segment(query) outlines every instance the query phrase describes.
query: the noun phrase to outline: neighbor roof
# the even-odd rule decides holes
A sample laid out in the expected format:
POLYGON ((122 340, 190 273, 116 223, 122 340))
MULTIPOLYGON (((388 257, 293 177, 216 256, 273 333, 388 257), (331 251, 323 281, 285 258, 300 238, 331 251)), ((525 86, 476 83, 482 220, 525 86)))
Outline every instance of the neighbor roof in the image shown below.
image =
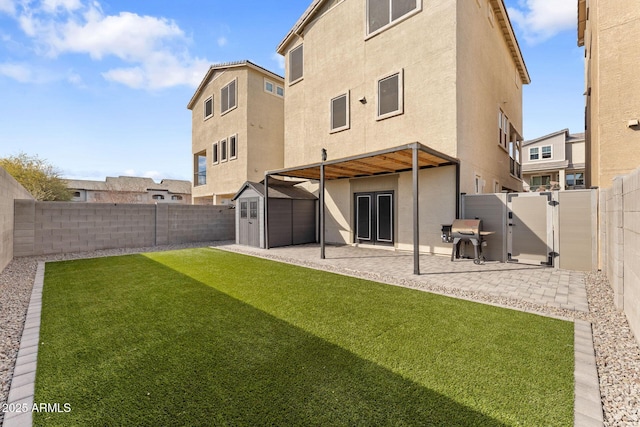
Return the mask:
POLYGON ((135 177, 121 176, 119 177, 107 177, 105 181, 77 180, 67 180, 67 187, 71 189, 98 191, 142 192, 153 191, 166 191, 176 194, 191 194, 191 181, 163 179, 160 183, 156 183, 153 179, 144 177, 135 177))
POLYGON ((282 82, 284 81, 284 77, 277 74, 248 60, 240 60, 242 61, 237 61, 222 63, 211 65, 187 106, 188 109, 192 109, 195 102, 201 92, 208 83, 212 75, 218 70, 223 70, 233 68, 248 67, 267 75, 282 82))
POLYGON ((564 133, 566 142, 571 142, 584 141, 585 137, 585 133, 580 133, 570 134, 568 128, 548 134, 531 140, 527 140, 523 142, 522 146, 527 146, 548 139, 555 137, 564 133))
MULTIPOLYGON (((503 0, 489 0, 497 13, 496 17, 499 23, 508 46, 510 50, 521 78, 524 84, 529 84, 531 80, 512 26, 503 0)), ((314 18, 315 14, 328 0, 314 0, 294 25, 277 47, 276 49, 279 54, 283 55, 285 46, 288 45, 295 36, 301 34, 307 24, 314 18)))

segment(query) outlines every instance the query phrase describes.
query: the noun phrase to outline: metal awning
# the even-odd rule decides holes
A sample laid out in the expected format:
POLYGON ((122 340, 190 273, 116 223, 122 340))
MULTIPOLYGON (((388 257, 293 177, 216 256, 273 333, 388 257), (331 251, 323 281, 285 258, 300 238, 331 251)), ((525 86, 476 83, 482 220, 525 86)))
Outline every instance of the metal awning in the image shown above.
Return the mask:
POLYGON ((459 212, 460 170, 460 164, 459 160, 419 143, 415 142, 410 144, 363 154, 296 167, 270 171, 265 172, 265 192, 264 227, 266 248, 269 249, 268 238, 268 181, 270 176, 277 176, 320 181, 319 197, 320 201, 320 232, 321 258, 325 257, 324 226, 324 196, 325 180, 346 179, 377 176, 394 173, 412 172, 413 188, 413 220, 414 274, 420 274, 419 265, 419 210, 418 171, 422 169, 455 165, 456 169, 456 218, 459 212))
POLYGON ((439 152, 419 143, 410 144, 363 154, 291 168, 269 171, 265 174, 272 176, 279 176, 304 179, 320 180, 320 166, 324 164, 326 180, 374 176, 411 171, 413 167, 413 150, 418 149, 418 168, 421 169, 458 164, 459 160, 439 152))

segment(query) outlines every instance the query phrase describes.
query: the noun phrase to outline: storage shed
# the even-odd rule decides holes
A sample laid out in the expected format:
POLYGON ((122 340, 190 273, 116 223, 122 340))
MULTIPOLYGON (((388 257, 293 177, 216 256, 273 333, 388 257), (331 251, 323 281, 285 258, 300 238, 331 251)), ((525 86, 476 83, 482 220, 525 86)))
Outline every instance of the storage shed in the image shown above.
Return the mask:
MULTIPOLYGON (((290 181, 282 181, 271 179, 269 183, 268 199, 269 219, 269 247, 275 247, 317 242, 317 197, 312 193, 296 186, 300 182, 290 181)), ((264 182, 259 183, 246 181, 233 198, 236 203, 236 244, 265 248, 264 194, 265 194, 264 182)))

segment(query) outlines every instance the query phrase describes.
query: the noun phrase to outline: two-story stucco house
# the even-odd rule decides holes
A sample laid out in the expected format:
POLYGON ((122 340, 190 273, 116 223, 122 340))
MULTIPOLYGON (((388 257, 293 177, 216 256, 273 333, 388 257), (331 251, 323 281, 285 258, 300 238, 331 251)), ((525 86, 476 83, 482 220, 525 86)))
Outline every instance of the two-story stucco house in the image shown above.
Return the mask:
POLYGON ((284 168, 267 175, 307 178, 317 187, 322 149, 326 150, 325 174, 326 242, 365 244, 415 250, 417 240, 421 252, 450 252, 450 245, 441 242, 441 224, 450 223, 458 215, 459 193, 491 193, 506 190, 521 191, 522 86, 531 81, 502 0, 427 1, 419 0, 314 0, 276 50, 285 57, 286 71, 284 168))
POLYGON ((188 107, 192 112, 192 147, 194 176, 192 194, 194 204, 228 204, 245 181, 259 181, 264 175, 265 170, 283 167, 284 111, 284 78, 249 61, 240 61, 211 66, 189 103, 188 107))
POLYGON ((637 45, 640 34, 640 8, 637 0, 578 0, 578 46, 585 46, 585 63, 586 139, 587 155, 586 186, 611 187, 613 178, 627 174, 640 166, 640 91, 637 90, 638 68, 640 61, 640 50, 637 45))
POLYGON ((585 189, 585 133, 570 134, 568 128, 560 131, 531 140, 525 141, 523 145, 523 164, 522 164, 524 187, 524 191, 585 189))

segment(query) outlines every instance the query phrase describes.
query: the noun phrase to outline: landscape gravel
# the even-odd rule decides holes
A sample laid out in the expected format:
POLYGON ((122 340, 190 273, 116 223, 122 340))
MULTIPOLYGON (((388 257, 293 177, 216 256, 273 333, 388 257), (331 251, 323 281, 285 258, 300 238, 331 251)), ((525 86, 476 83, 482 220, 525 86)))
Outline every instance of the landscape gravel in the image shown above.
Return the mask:
MULTIPOLYGON (((323 265, 321 269, 335 272, 456 297, 560 318, 585 320, 592 323, 594 345, 604 413, 605 426, 640 426, 640 350, 624 314, 615 308, 611 288, 604 274, 600 272, 589 273, 584 277, 589 303, 589 313, 544 306, 509 298, 499 298, 480 293, 442 287, 434 284, 392 277, 323 265)), ((53 261, 99 257, 207 246, 224 246, 227 242, 200 243, 129 249, 118 249, 58 255, 18 258, 14 259, 0 274, 0 406, 6 402, 28 306, 38 261, 53 261)), ((311 261, 303 262, 278 256, 259 254, 267 258, 314 268, 320 267, 311 261)), ((0 412, 0 425, 3 416, 0 412)))

